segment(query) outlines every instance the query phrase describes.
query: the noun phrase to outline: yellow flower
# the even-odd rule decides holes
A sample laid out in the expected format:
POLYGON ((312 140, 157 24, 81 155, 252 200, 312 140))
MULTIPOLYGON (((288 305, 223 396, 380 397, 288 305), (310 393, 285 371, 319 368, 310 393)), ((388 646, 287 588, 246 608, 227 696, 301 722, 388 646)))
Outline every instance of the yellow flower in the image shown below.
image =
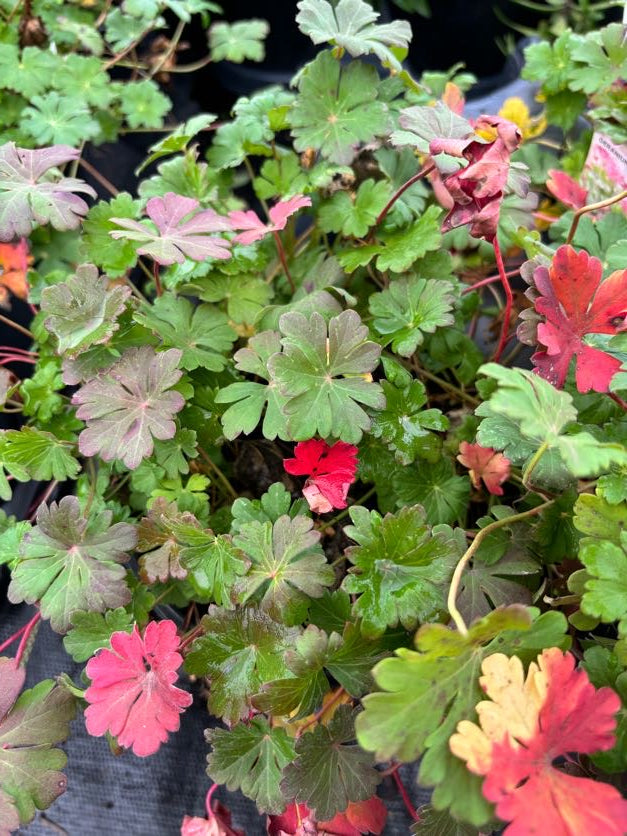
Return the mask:
POLYGON ((535 138, 541 135, 546 129, 547 125, 545 117, 543 113, 536 117, 532 117, 528 107, 524 101, 518 97, 510 97, 503 104, 498 115, 512 122, 518 126, 521 131, 523 137, 523 141, 535 138))

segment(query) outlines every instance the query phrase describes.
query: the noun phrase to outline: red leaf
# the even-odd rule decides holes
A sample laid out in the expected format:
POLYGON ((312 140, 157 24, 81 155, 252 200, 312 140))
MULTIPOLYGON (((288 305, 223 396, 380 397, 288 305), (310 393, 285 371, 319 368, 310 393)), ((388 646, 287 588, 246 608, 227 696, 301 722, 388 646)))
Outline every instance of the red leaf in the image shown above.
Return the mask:
POLYGON ((538 340, 545 348, 532 356, 538 374, 558 387, 563 386, 572 357, 576 357, 576 384, 580 392, 594 391, 607 393, 612 376, 620 369, 620 361, 600 350, 587 345, 582 341, 585 335, 591 333, 615 334, 624 329, 627 312, 627 270, 616 271, 601 284, 602 272, 601 262, 584 251, 577 253, 571 246, 565 245, 558 249, 549 268, 537 267, 533 274, 534 287, 540 295, 535 299, 535 311, 546 319, 536 327, 538 340))
POLYGON ((464 158, 469 162, 466 167, 443 178, 443 185, 453 202, 453 207, 447 199, 443 205, 450 210, 442 226, 444 232, 470 223, 470 234, 491 241, 495 239, 501 205, 510 172, 510 156, 517 148, 521 139, 521 133, 517 126, 507 120, 494 116, 480 116, 475 125, 475 136, 463 139, 431 140, 429 151, 433 155, 443 152, 464 158), (486 134, 495 137, 488 141, 480 139, 486 134))
POLYGON ((180 641, 173 621, 149 622, 142 639, 136 624, 132 633, 116 632, 111 636, 110 647, 99 651, 87 664, 86 672, 92 683, 85 693, 85 698, 90 704, 85 712, 87 730, 91 735, 100 736, 109 731, 122 747, 131 748, 135 754, 143 757, 154 753, 167 738, 169 732, 179 730, 181 712, 192 703, 192 695, 174 686, 182 659, 178 651, 180 641))
POLYGON ((277 202, 269 211, 270 223, 264 224, 255 212, 251 210, 245 211, 233 211, 229 213, 229 218, 234 229, 245 230, 234 237, 234 241, 246 245, 261 239, 271 232, 277 232, 285 228, 288 218, 300 208, 311 205, 311 198, 300 195, 296 195, 288 200, 277 202))
MULTIPOLYGON (((387 808, 380 798, 375 796, 363 802, 350 802, 346 810, 338 814, 331 820, 324 822, 317 822, 306 805, 291 803, 282 814, 269 817, 267 833, 271 836, 306 836, 310 834, 318 836, 362 836, 362 834, 373 834, 377 836, 382 833, 387 817, 387 808)), ((194 836, 194 834, 187 834, 184 836, 194 836)))
POLYGON ((492 448, 485 448, 478 444, 472 444, 462 441, 459 447, 460 454, 456 458, 463 466, 469 469, 469 474, 476 490, 480 488, 480 479, 482 479, 489 492, 495 495, 503 495, 504 490, 499 486, 509 478, 510 470, 510 461, 501 453, 496 451, 492 448))
POLYGON ((0 243, 0 306, 7 307, 9 292, 23 300, 27 299, 29 288, 27 280, 28 265, 33 261, 29 255, 28 242, 26 238, 22 238, 16 243, 0 243))
POLYGON ((566 206, 574 210, 576 210, 586 205, 588 193, 586 189, 579 185, 574 179, 564 172, 552 169, 548 172, 550 176, 546 184, 549 191, 554 197, 566 206))
POLYGON ((330 446, 323 439, 311 439, 297 444, 294 450, 295 458, 284 460, 285 470, 292 475, 309 475, 302 492, 314 513, 326 513, 335 508, 346 508, 346 499, 350 485, 355 479, 358 449, 352 445, 339 441, 330 446))
POLYGON ((627 829, 627 803, 615 787, 584 778, 572 777, 552 764, 573 752, 588 754, 612 748, 615 742, 616 715, 621 705, 618 695, 609 686, 595 690, 583 669, 574 670, 574 656, 551 647, 538 656, 538 665, 531 664, 526 682, 522 683, 522 667, 518 661, 497 654, 484 660, 481 684, 495 702, 481 702, 477 707, 483 729, 464 721, 458 725, 458 733, 451 738, 451 749, 466 760, 470 770, 485 777, 483 795, 496 805, 496 815, 511 824, 505 830, 506 836, 575 836, 621 836, 627 829))
POLYGON ((244 831, 236 830, 231 827, 231 812, 223 805, 219 801, 215 800, 208 809, 208 818, 185 816, 181 825, 181 836, 245 836, 244 831))

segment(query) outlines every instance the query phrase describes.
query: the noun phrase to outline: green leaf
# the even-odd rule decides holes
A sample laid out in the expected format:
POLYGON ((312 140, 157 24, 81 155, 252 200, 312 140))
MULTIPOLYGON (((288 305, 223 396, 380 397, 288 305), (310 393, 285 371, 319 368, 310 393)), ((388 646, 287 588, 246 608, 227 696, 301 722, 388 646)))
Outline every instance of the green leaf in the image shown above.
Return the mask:
POLYGON ((429 805, 418 808, 419 820, 411 827, 411 833, 415 836, 478 836, 477 829, 453 818, 447 810, 438 811, 429 805))
POLYGON ((357 61, 343 66, 328 51, 324 51, 305 67, 300 77, 299 86, 300 95, 289 114, 295 149, 301 152, 310 147, 320 152, 326 159, 339 164, 349 164, 355 156, 357 144, 369 142, 376 136, 386 132, 387 124, 386 106, 377 100, 378 78, 375 68, 357 61))
POLYGON ((319 544, 320 534, 313 529, 313 519, 299 515, 293 519, 284 514, 273 523, 253 521, 240 526, 239 532, 234 538, 234 544, 253 562, 246 575, 237 585, 239 602, 245 603, 252 598, 273 618, 290 626, 298 624, 305 620, 309 599, 319 597, 325 587, 331 586, 335 579, 335 574, 319 544))
POLYGON ((285 770, 281 788, 287 798, 294 799, 296 803, 306 803, 318 820, 331 820, 337 813, 345 810, 350 802, 364 801, 372 797, 381 777, 373 765, 373 757, 354 742, 354 714, 350 706, 340 706, 327 725, 318 724, 312 731, 300 737, 296 743, 296 758, 285 770))
POLYGON ((123 84, 120 94, 120 106, 129 127, 134 128, 144 127, 149 128, 157 128, 162 126, 164 116, 171 110, 171 103, 169 98, 159 91, 157 84, 153 81, 148 79, 134 82, 128 81, 123 84))
POLYGON ((50 85, 58 66, 58 58, 49 51, 33 47, 27 47, 21 51, 12 44, 0 43, 0 89, 9 89, 21 94, 28 99, 41 93, 50 85))
POLYGON ((627 767, 627 712, 626 708, 627 700, 627 673, 618 658, 606 648, 598 646, 594 646, 585 651, 582 665, 595 688, 611 687, 620 695, 623 706, 618 715, 618 721, 616 731, 616 743, 612 749, 604 751, 592 756, 594 763, 604 772, 609 773, 624 772, 627 767))
POLYGON ((72 53, 63 57, 63 61, 56 70, 51 80, 54 87, 61 92, 64 97, 80 101, 93 107, 107 109, 115 95, 108 75, 101 60, 93 56, 85 56, 72 53))
POLYGON ((329 200, 323 203, 320 208, 318 217, 321 229, 326 232, 341 232, 344 236, 360 238, 365 236, 373 224, 391 196, 391 189, 386 181, 376 181, 369 179, 361 183, 356 193, 352 195, 345 191, 336 191, 329 200))
POLYGON ((30 522, 26 521, 19 521, 4 530, 0 535, 0 566, 7 563, 11 567, 18 559, 21 543, 25 535, 31 528, 30 522))
POLYGON ((487 823, 493 811, 481 794, 482 779, 471 774, 449 750, 448 740, 460 720, 475 720, 475 704, 484 696, 479 684, 482 659, 495 652, 515 654, 528 659, 544 647, 568 647, 569 639, 563 635, 568 624, 561 613, 549 612, 532 621, 532 613, 524 607, 514 606, 496 611, 470 627, 468 635, 464 637, 441 624, 424 625, 416 635, 417 651, 401 648, 396 651, 396 658, 385 659, 374 668, 373 674, 380 691, 363 698, 364 711, 356 720, 357 740, 365 750, 375 752, 377 761, 386 761, 392 758, 410 762, 422 756, 419 778, 421 785, 436 787, 431 804, 437 809, 449 808, 452 815, 479 827, 487 823))
POLYGON ((253 704, 263 712, 286 716, 298 709, 298 714, 291 719, 302 719, 321 707, 324 696, 331 688, 325 670, 353 697, 358 698, 372 685, 370 670, 383 655, 381 643, 369 640, 362 635, 358 625, 342 623, 343 636, 336 632, 327 634, 311 623, 296 641, 295 648, 285 652, 285 662, 292 676, 267 684, 261 693, 254 697, 253 704))
POLYGON ((91 346, 108 342, 111 336, 119 327, 117 319, 124 309, 130 293, 129 288, 122 286, 110 287, 106 276, 99 276, 98 269, 89 263, 77 266, 75 274, 69 276, 66 281, 43 289, 41 295, 41 309, 46 318, 44 322, 46 329, 57 337, 58 342, 57 353, 75 356, 91 346))
POLYGON ((282 349, 279 334, 273 331, 264 331, 257 334, 248 341, 248 347, 234 352, 235 368, 267 381, 266 384, 251 381, 237 382, 220 389, 216 397, 216 402, 233 404, 220 416, 226 438, 231 440, 243 433, 247 435, 253 432, 265 410, 262 431, 265 439, 272 440, 278 437, 283 440, 290 440, 283 409, 287 399, 281 395, 275 383, 271 381, 268 366, 268 360, 282 349))
MULTIPOLYGON (((434 106, 415 106, 402 110, 399 117, 400 129, 395 131, 391 134, 391 143, 397 146, 410 146, 414 147, 423 154, 429 153, 430 142, 434 139, 462 139, 472 136, 473 132, 472 126, 468 120, 456 113, 443 102, 436 101, 434 106)), ((453 171, 459 168, 459 161, 452 160, 449 155, 436 155, 440 167, 445 168, 442 161, 445 157, 448 168, 453 171)))
POLYGON ((335 6, 326 0, 301 0, 296 7, 300 10, 295 20, 302 32, 310 37, 315 45, 327 42, 347 51, 351 56, 356 57, 367 54, 375 54, 382 63, 400 72, 402 68, 398 58, 389 47, 394 47, 398 50, 406 51, 412 36, 411 26, 405 21, 394 21, 383 24, 376 23, 380 15, 365 0, 342 0, 335 6))
POLYGON ((18 389, 23 402, 23 415, 36 417, 41 423, 45 424, 51 420, 53 416, 61 412, 64 406, 64 399, 58 393, 64 386, 61 370, 60 360, 56 357, 39 359, 32 377, 24 379, 18 389))
POLYGON ((423 462, 404 469, 397 469, 392 478, 394 489, 398 497, 399 504, 412 505, 418 503, 424 507, 428 524, 435 525, 441 523, 451 524, 464 518, 467 509, 470 491, 470 484, 467 476, 457 476, 453 465, 449 459, 443 458, 433 464, 423 462))
POLYGON ((135 547, 136 536, 134 527, 126 523, 120 523, 110 526, 112 511, 102 511, 97 518, 89 519, 81 513, 77 497, 67 496, 58 503, 40 506, 36 517, 37 524, 24 538, 20 552, 20 558, 12 574, 8 597, 14 603, 39 603, 42 617, 50 620, 51 626, 57 632, 66 633, 76 611, 102 612, 128 603, 131 595, 125 582, 125 568, 119 564, 129 561, 128 552, 135 547))
POLYGON ((185 288, 188 293, 192 288, 202 300, 210 302, 226 301, 226 308, 229 319, 239 324, 251 324, 256 322, 260 313, 269 303, 273 293, 272 289, 263 279, 253 276, 248 277, 240 274, 235 277, 220 275, 216 275, 202 279, 185 288))
POLYGON ((0 436, 0 463, 19 481, 25 482, 31 479, 39 481, 48 481, 52 479, 59 481, 75 478, 80 470, 79 464, 70 451, 71 446, 58 439, 55 435, 30 427, 22 427, 20 431, 10 430, 0 436))
POLYGON ((165 156, 185 151, 190 141, 201 131, 205 129, 215 121, 217 117, 213 114, 207 113, 201 113, 189 119, 149 148, 150 154, 139 167, 136 172, 138 175, 153 162, 165 156))
POLYGON ((369 301, 369 310, 374 317, 373 325, 377 332, 384 337, 386 344, 391 343, 393 352, 409 358, 423 342, 425 333, 433 333, 437 328, 454 324, 454 318, 451 313, 455 300, 452 294, 454 287, 450 282, 412 278, 395 280, 384 290, 371 295, 369 301))
POLYGON ((572 59, 579 65, 572 68, 569 75, 569 88, 590 95, 599 89, 608 88, 616 81, 627 76, 627 48, 625 44, 623 26, 619 23, 613 23, 598 31, 588 32, 585 37, 575 42, 571 54, 572 59))
POLYGON ((608 541, 594 542, 584 542, 580 548, 579 559, 588 572, 589 578, 585 584, 585 590, 580 607, 584 613, 608 623, 620 620, 619 631, 622 636, 627 635, 627 539, 625 539, 625 546, 622 548, 608 541))
MULTIPOLYGON (((539 563, 519 552, 514 552, 504 556, 495 563, 487 563, 476 555, 471 567, 464 572, 457 602, 458 608, 466 622, 471 622, 486 615, 495 608, 517 603, 522 604, 531 604, 531 592, 517 580, 539 574, 541 570, 539 563)), ((493 518, 487 518, 492 522, 493 518)))
POLYGON ((299 629, 286 627, 274 621, 264 612, 248 607, 230 611, 211 605, 201 624, 206 634, 195 641, 185 660, 185 669, 190 674, 210 677, 211 683, 208 704, 210 712, 232 724, 249 715, 251 697, 260 691, 264 683, 286 677, 288 672, 283 657, 284 652, 291 647, 299 634, 299 629))
POLYGON ((23 693, 14 701, 24 680, 23 669, 15 668, 13 659, 0 658, 0 751, 0 810, 4 815, 3 803, 10 802, 17 810, 20 822, 25 825, 33 819, 36 809, 45 809, 66 790, 67 778, 60 770, 66 765, 67 757, 56 745, 66 740, 70 733, 69 725, 75 714, 75 700, 68 690, 55 684, 52 680, 45 680, 23 693))
POLYGON ((272 484, 264 494, 258 499, 251 500, 245 497, 240 496, 233 503, 231 509, 232 518, 231 531, 235 533, 239 532, 245 524, 255 521, 262 523, 268 521, 274 524, 281 516, 288 515, 292 518, 306 514, 308 510, 306 500, 300 499, 293 503, 291 495, 282 482, 277 482, 272 484))
POLYGON ((367 339, 368 331, 355 311, 347 310, 332 318, 328 325, 320 314, 314 312, 309 319, 297 312, 283 314, 280 319, 283 352, 269 357, 268 368, 272 378, 287 401, 283 409, 287 417, 287 426, 294 440, 306 440, 318 433, 324 438, 334 436, 346 442, 356 444, 361 440, 362 431, 370 429, 370 419, 359 403, 380 410, 386 405, 380 386, 368 379, 379 361, 381 347, 367 339))
POLYGON ((189 579, 199 595, 210 599, 226 609, 234 609, 235 586, 239 577, 245 574, 250 564, 242 550, 234 543, 231 536, 223 534, 217 536, 209 529, 203 530, 187 525, 175 525, 172 530, 182 547, 179 554, 180 563, 189 573, 189 579))
POLYGON ((206 738, 213 748, 208 758, 207 772, 214 782, 225 785, 230 792, 238 789, 257 803, 259 811, 274 814, 282 812, 285 807, 285 800, 279 786, 282 771, 293 759, 295 755, 293 742, 283 728, 271 728, 264 718, 256 717, 247 726, 241 723, 231 729, 211 729, 206 731, 206 738))
POLYGON ((259 19, 251 19, 229 23, 222 21, 213 24, 209 31, 209 41, 212 61, 217 62, 225 60, 239 64, 246 60, 258 62, 263 61, 265 56, 264 41, 270 31, 267 21, 259 19))
POLYGON ((228 362, 225 353, 229 352, 237 337, 225 314, 208 304, 195 306, 184 297, 174 297, 170 293, 157 298, 153 304, 143 306, 141 310, 134 314, 134 319, 157 334, 166 346, 182 349, 181 367, 190 371, 199 367, 220 372, 228 362))
MULTIPOLYGON (((484 418, 477 435, 478 442, 488 447, 500 432, 502 441, 495 448, 504 450, 509 458, 526 461, 543 443, 549 450, 555 450, 571 474, 578 478, 592 477, 610 469, 613 464, 627 464, 627 453, 621 445, 600 442, 587 432, 580 432, 572 435, 564 434, 567 425, 577 420, 577 411, 569 394, 559 390, 532 372, 521 369, 511 369, 492 363, 480 367, 480 372, 498 381, 499 386, 489 399, 478 407, 474 413, 484 418)), ((533 475, 540 482, 539 469, 533 475)))
POLYGON ((423 409, 427 401, 426 389, 421 382, 410 378, 411 382, 406 386, 399 387, 388 381, 382 381, 381 385, 386 399, 386 406, 384 410, 373 414, 371 433, 375 438, 380 438, 395 455, 397 462, 402 465, 412 464, 418 456, 434 463, 440 456, 441 441, 431 430, 442 432, 448 429, 449 422, 439 409, 423 409))
POLYGON ((55 144, 79 145, 84 141, 94 138, 101 131, 98 122, 92 118, 89 111, 79 99, 62 96, 54 90, 43 95, 38 95, 30 97, 30 105, 23 110, 21 121, 23 128, 35 141, 38 145, 55 144))
POLYGON ((350 594, 357 596, 352 609, 362 620, 362 631, 369 636, 381 635, 388 627, 395 627, 400 623, 407 630, 414 630, 418 623, 428 621, 445 609, 445 594, 455 565, 461 555, 458 545, 446 532, 433 533, 426 521, 425 512, 419 504, 382 517, 378 512, 354 505, 349 511, 353 525, 345 528, 345 534, 359 544, 346 549, 345 555, 353 564, 341 587, 350 594))
POLYGON ((195 459, 198 455, 196 431, 189 429, 179 429, 171 440, 163 441, 155 441, 155 456, 158 464, 163 467, 168 478, 174 479, 180 474, 188 474, 190 470, 188 459, 195 459))
POLYGON ((133 200, 129 194, 122 192, 109 202, 101 201, 89 210, 84 222, 81 242, 87 259, 96 264, 113 278, 123 274, 137 262, 136 248, 131 241, 112 239, 109 233, 119 227, 109 219, 113 217, 136 220, 140 213, 140 202, 133 200))
POLYGON ((104 613, 92 612, 75 612, 72 617, 72 627, 64 638, 63 643, 66 651, 71 655, 75 662, 85 662, 95 654, 97 650, 108 646, 112 634, 118 631, 131 632, 134 621, 131 613, 121 607, 114 610, 108 610, 104 613))
POLYGON ((355 250, 347 250, 338 253, 338 259, 346 272, 352 272, 359 266, 364 266, 377 256, 376 265, 377 269, 383 272, 389 270, 399 273, 407 272, 414 263, 428 252, 436 250, 441 247, 442 237, 440 232, 441 218, 441 209, 434 205, 427 208, 423 214, 407 228, 398 232, 383 232, 379 235, 383 243, 363 246, 355 250))
POLYGON ((521 74, 524 79, 541 82, 543 91, 549 94, 555 94, 567 88, 574 65, 572 54, 573 48, 577 42, 577 36, 568 30, 561 34, 552 44, 546 41, 530 45, 525 50, 525 65, 521 74))

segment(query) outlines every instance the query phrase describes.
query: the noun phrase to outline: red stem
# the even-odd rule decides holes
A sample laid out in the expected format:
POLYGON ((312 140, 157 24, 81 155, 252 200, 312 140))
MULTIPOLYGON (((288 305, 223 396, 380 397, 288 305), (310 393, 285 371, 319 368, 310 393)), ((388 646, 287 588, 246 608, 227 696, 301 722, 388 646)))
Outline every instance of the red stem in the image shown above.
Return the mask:
POLYGON ((376 220, 374 225, 377 226, 383 221, 394 204, 402 195, 403 193, 415 183, 422 179, 429 174, 435 169, 435 164, 432 164, 422 169, 413 176, 397 190, 380 213, 376 220))
POLYGON ((25 624, 17 631, 4 642, 0 646, 0 653, 3 651, 15 641, 20 637, 25 630, 28 624, 25 624))
POLYGON ((507 342, 510 321, 513 302, 513 295, 506 271, 505 270, 502 255, 496 235, 492 243, 493 243, 497 266, 506 298, 503 316, 503 321, 498 345, 493 358, 494 362, 498 362, 501 356, 507 342))
MULTIPOLYGON (((467 287, 462 291, 462 295, 501 280, 501 275, 498 274, 481 280, 467 287)), ((505 274, 508 279, 519 274, 519 268, 509 271, 505 274)))
POLYGON ((211 808, 211 800, 213 795, 220 785, 218 783, 214 783, 207 792, 205 802, 206 810, 208 819, 211 819, 215 816, 211 808))
POLYGON ((623 410, 627 411, 627 402, 614 393, 608 393, 610 394, 610 398, 616 402, 623 410))
POLYGON ((36 364, 37 360, 33 358, 26 355, 0 355, 0 365, 5 365, 12 362, 16 362, 36 364))
POLYGON ((32 522, 36 516, 38 510, 41 505, 48 501, 49 498, 56 489, 58 485, 58 480, 52 480, 42 494, 40 499, 34 502, 29 509, 29 521, 32 522))
POLYGON ((156 294, 159 298, 163 292, 161 283, 160 278, 160 272, 158 263, 155 261, 153 261, 153 273, 156 291, 156 294))
POLYGON ((196 638, 204 631, 202 624, 197 626, 182 640, 178 650, 181 652, 196 638))
POLYGON ((30 309, 33 316, 36 316, 38 313, 39 312, 36 306, 31 303, 28 303, 28 305, 30 309))
POLYGON ((276 243, 277 250, 283 269, 292 291, 295 294, 296 288, 288 268, 286 257, 280 237, 277 231, 273 231, 273 235, 276 243))
POLYGON ((38 356, 38 352, 28 350, 13 346, 0 345, 0 351, 4 352, 24 354, 25 355, 38 356))
POLYGON ((24 632, 17 650, 17 653, 15 659, 15 667, 19 666, 31 634, 36 625, 41 618, 41 614, 38 610, 34 617, 29 621, 24 630, 24 632))
POLYGON ((405 787, 399 775, 398 771, 394 771, 392 775, 397 785, 400 794, 407 810, 411 818, 416 822, 421 819, 413 805, 405 787))

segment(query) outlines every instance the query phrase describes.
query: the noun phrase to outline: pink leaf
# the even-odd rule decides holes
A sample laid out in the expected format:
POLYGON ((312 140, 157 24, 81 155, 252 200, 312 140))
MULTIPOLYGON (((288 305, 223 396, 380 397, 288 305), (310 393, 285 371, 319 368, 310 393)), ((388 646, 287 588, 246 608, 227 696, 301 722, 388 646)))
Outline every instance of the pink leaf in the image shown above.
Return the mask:
POLYGON ((553 169, 549 170, 549 178, 546 184, 549 191, 554 197, 566 206, 574 210, 581 208, 586 204, 588 194, 587 190, 578 184, 574 179, 564 172, 553 169))
POLYGON ((572 358, 576 357, 576 384, 580 392, 594 391, 607 392, 613 375, 620 369, 620 361, 600 350, 587 345, 583 340, 587 334, 596 333, 613 335, 624 329, 627 312, 627 270, 616 271, 602 282, 602 263, 584 251, 578 252, 568 245, 558 248, 550 267, 538 266, 533 273, 534 288, 531 292, 537 314, 545 318, 537 327, 537 338, 544 348, 533 355, 532 359, 538 373, 557 387, 563 386, 572 358))
POLYGON ((157 234, 148 224, 125 218, 110 218, 123 229, 111 231, 111 236, 116 239, 123 238, 135 241, 141 244, 137 249, 138 253, 148 255, 160 264, 183 263, 186 257, 196 261, 201 261, 207 258, 226 259, 230 257, 230 242, 226 239, 214 236, 209 233, 229 231, 233 228, 228 218, 220 216, 213 209, 207 209, 189 217, 199 206, 199 201, 169 192, 162 197, 153 197, 147 202, 146 213, 157 229, 157 234))
POLYGON ((149 623, 142 638, 136 624, 132 633, 117 632, 112 635, 109 647, 99 651, 87 664, 86 672, 92 683, 85 693, 85 698, 90 704, 85 712, 86 727, 90 735, 101 736, 108 731, 117 739, 120 746, 131 748, 136 755, 144 757, 153 754, 168 737, 168 733, 179 729, 180 715, 192 702, 192 695, 174 686, 182 659, 178 651, 180 643, 174 622, 168 620, 149 623))
POLYGON ((463 466, 469 469, 469 474, 476 490, 480 488, 481 479, 490 493, 496 495, 503 495, 503 490, 500 486, 509 478, 510 470, 510 462, 502 453, 498 453, 492 448, 485 448, 478 444, 472 444, 462 441, 459 447, 460 454, 456 458, 463 466))
POLYGON ((335 508, 345 508, 348 489, 355 478, 358 449, 352 445, 339 441, 330 446, 322 439, 311 439, 297 444, 294 451, 295 458, 284 460, 285 470, 292 475, 305 475, 309 477, 304 485, 303 493, 311 509, 317 513, 326 513, 335 508))
POLYGON ((261 239, 271 232, 277 232, 285 228, 288 218, 300 208, 311 205, 311 198, 300 195, 296 195, 288 200, 277 202, 269 211, 270 223, 264 224, 255 212, 251 210, 245 211, 233 211, 229 213, 229 218, 234 229, 245 230, 234 237, 234 241, 246 245, 261 239))

